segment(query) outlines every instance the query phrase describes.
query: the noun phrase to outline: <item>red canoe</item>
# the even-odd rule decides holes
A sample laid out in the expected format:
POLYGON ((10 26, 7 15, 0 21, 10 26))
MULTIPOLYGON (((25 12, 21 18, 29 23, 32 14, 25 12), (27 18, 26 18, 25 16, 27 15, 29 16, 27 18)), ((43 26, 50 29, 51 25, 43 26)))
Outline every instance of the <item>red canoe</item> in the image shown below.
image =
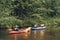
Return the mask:
POLYGON ((32 28, 30 27, 25 29, 21 29, 18 31, 10 31, 9 34, 19 34, 29 32, 29 30, 32 28))
POLYGON ((17 34, 26 33, 24 32, 14 31, 10 31, 12 32, 9 32, 9 34, 17 34))

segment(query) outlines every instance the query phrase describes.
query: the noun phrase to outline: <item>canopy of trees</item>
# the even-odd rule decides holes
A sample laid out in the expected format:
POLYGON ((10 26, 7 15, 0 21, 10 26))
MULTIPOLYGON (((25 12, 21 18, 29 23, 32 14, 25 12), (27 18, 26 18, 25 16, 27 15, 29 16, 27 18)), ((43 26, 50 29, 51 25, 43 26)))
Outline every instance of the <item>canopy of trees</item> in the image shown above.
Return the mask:
POLYGON ((60 19, 59 20, 60 14, 60 0, 0 0, 0 25, 7 25, 5 26, 9 25, 12 26, 16 25, 16 24, 20 26, 25 25, 30 25, 38 23, 37 24, 43 23, 47 23, 52 22, 50 23, 55 22, 56 22, 60 23, 59 21, 60 19), (58 19, 58 20, 57 21, 57 19, 58 19))

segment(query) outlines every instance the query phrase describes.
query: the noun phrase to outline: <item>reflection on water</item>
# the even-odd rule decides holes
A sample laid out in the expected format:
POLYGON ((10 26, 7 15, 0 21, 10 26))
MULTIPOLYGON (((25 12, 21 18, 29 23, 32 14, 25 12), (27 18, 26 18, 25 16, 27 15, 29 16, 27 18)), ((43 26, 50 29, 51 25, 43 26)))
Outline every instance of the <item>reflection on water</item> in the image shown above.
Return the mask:
POLYGON ((37 34, 35 29, 34 33, 34 37, 36 40, 36 34, 37 34))
POLYGON ((28 33, 17 34, 13 34, 9 35, 14 39, 12 40, 19 40, 17 39, 22 40, 20 39, 24 40, 26 40, 24 39, 28 40, 28 38, 30 34, 30 32, 26 32, 28 33))
POLYGON ((40 33, 40 39, 42 40, 44 36, 44 30, 41 30, 40 33))
POLYGON ((14 40, 17 40, 17 34, 13 34, 12 36, 14 40))
POLYGON ((42 40, 44 36, 44 30, 34 30, 33 34, 34 32, 34 40, 42 40))
POLYGON ((29 32, 20 34, 11 34, 13 35, 7 34, 9 33, 5 30, 1 30, 3 31, 0 31, 0 40, 60 40, 60 32, 53 32, 53 34, 46 32, 44 31, 46 30, 33 30, 29 32), (56 35, 53 35, 54 34, 56 35))

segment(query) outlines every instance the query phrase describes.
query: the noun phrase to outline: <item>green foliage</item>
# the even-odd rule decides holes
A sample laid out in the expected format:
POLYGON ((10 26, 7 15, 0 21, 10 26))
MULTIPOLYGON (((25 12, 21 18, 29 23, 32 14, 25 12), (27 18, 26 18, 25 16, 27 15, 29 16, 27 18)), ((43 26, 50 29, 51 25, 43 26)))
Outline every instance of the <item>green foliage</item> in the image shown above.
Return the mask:
POLYGON ((19 25, 19 26, 23 24, 23 21, 15 18, 16 17, 4 17, 6 18, 1 18, 0 21, 0 25, 7 25, 5 26, 9 25, 10 26, 19 25))
POLYGON ((59 22, 60 18, 59 21, 58 18, 56 19, 57 18, 55 17, 60 17, 60 0, 0 0, 0 25, 5 24, 3 25, 8 25, 12 26, 16 25, 16 24, 20 26, 25 25, 31 25, 37 23, 37 24, 44 23, 48 23, 46 24, 51 23, 57 22, 60 23, 60 20, 59 22))

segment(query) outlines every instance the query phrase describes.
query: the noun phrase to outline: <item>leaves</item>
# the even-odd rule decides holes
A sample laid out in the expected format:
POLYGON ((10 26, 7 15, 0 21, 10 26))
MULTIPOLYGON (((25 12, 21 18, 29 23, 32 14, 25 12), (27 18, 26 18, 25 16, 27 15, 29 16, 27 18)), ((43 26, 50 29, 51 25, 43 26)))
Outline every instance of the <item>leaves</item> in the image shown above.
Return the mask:
MULTIPOLYGON (((0 24, 10 25, 14 25, 18 24, 19 25, 29 24, 40 23, 42 22, 43 24, 46 20, 47 22, 47 19, 57 17, 59 16, 60 18, 59 14, 60 16, 60 11, 59 13, 60 9, 60 0, 56 1, 58 0, 0 0, 0 16, 1 20, 0 18, 0 24), (32 21, 31 22, 31 20, 32 20, 32 21), (26 22, 25 23, 25 21, 26 21, 26 22)), ((51 21, 52 21, 52 20, 51 19, 51 21)))

